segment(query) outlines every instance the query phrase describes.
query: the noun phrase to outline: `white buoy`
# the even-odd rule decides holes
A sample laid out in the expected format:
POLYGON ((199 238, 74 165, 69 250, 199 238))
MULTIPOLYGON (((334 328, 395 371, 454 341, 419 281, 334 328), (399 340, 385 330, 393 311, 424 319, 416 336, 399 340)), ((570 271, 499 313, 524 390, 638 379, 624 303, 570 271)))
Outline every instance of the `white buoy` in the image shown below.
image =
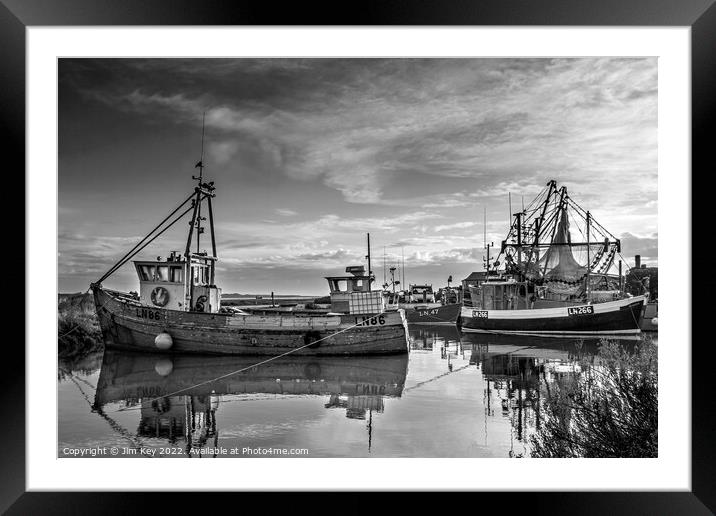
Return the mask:
POLYGON ((658 319, 659 318, 655 317, 653 318, 652 318, 651 322, 654 326, 658 326, 658 319))
POLYGON ((163 350, 167 350, 171 348, 173 344, 173 340, 170 334, 166 332, 162 332, 156 336, 155 340, 155 344, 158 349, 163 350))
POLYGON ((163 377, 167 376, 172 373, 173 369, 173 361, 169 358, 163 358, 158 360, 155 365, 155 369, 156 373, 163 377))

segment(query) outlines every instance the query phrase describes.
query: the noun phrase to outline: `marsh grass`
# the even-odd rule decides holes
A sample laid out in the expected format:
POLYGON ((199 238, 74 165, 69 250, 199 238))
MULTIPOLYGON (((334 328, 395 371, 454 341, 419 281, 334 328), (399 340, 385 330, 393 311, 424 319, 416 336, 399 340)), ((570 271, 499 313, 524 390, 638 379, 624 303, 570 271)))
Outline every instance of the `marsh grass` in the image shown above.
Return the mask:
POLYGON ((80 357, 99 350, 103 349, 103 344, 101 332, 90 294, 78 294, 70 296, 63 296, 58 303, 58 356, 62 358, 80 357))
POLYGON ((639 343, 631 349, 617 342, 601 341, 597 355, 581 356, 580 363, 583 372, 579 375, 562 377, 547 385, 542 407, 544 419, 540 429, 531 437, 532 457, 658 457, 658 386, 657 345, 647 336, 639 343))

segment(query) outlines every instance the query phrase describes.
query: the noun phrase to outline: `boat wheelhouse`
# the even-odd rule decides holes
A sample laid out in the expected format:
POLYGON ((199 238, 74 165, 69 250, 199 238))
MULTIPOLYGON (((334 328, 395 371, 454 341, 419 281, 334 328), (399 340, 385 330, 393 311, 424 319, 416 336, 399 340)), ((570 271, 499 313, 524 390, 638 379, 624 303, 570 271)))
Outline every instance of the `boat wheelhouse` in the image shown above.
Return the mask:
POLYGON ((435 303, 435 294, 431 284, 417 285, 419 284, 411 284, 409 287, 409 298, 411 303, 435 303))
POLYGON ((584 210, 572 200, 564 186, 558 189, 555 181, 550 181, 545 189, 526 209, 514 215, 514 221, 494 263, 487 263, 488 273, 483 281, 469 287, 469 302, 464 302, 460 317, 463 331, 535 334, 557 336, 607 335, 617 337, 628 337, 640 333, 640 320, 646 296, 630 296, 624 292, 620 260, 618 270, 614 272, 616 255, 620 252, 620 241, 594 220, 590 212, 584 210), (571 240, 570 222, 582 237, 582 241, 571 240))

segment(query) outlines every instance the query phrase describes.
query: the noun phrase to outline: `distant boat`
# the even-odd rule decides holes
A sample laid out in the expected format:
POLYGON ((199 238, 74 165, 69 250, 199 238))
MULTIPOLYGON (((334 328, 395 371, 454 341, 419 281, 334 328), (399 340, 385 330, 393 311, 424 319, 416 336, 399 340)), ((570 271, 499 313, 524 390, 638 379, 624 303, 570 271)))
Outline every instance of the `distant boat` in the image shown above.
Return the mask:
MULTIPOLYGON (((394 278, 394 268, 390 268, 391 282, 384 285, 384 294, 387 300, 387 305, 396 307, 405 311, 406 320, 410 324, 444 324, 455 325, 460 313, 460 305, 457 301, 457 296, 445 296, 439 303, 436 299, 436 295, 431 284, 411 284, 406 291, 388 291, 388 286, 400 284, 394 278)), ((451 289, 442 289, 447 293, 455 292, 451 289)))
MULTIPOLYGON (((403 310, 386 311, 380 293, 362 292, 348 293, 344 310, 325 314, 301 315, 281 313, 259 315, 221 308, 221 290, 215 283, 217 257, 212 204, 215 183, 203 181, 203 165, 201 160, 197 165, 200 171, 193 193, 101 278, 91 285, 98 319, 107 346, 149 351, 161 351, 183 353, 255 355, 276 355, 287 352, 304 355, 349 355, 406 353, 409 345, 407 325, 403 310), (184 253, 173 252, 165 259, 133 261, 139 282, 139 296, 103 288, 102 282, 190 211, 192 213, 184 253), (200 251, 200 237, 204 231, 202 212, 207 214, 211 239, 211 253, 200 251), (201 212, 205 204, 208 211, 201 212)), ((371 278, 365 280, 369 291, 371 278)))
POLYGON ((544 335, 555 337, 593 336, 616 337, 633 337, 639 334, 642 314, 648 296, 630 296, 624 292, 621 271, 617 275, 611 272, 621 242, 594 220, 591 215, 572 200, 564 186, 558 189, 555 181, 550 181, 547 186, 527 208, 514 215, 514 221, 498 256, 484 281, 470 289, 471 306, 462 306, 460 317, 463 331, 544 335), (583 241, 573 241, 570 231, 570 221, 576 225, 583 241), (500 270, 500 257, 504 262, 500 270))

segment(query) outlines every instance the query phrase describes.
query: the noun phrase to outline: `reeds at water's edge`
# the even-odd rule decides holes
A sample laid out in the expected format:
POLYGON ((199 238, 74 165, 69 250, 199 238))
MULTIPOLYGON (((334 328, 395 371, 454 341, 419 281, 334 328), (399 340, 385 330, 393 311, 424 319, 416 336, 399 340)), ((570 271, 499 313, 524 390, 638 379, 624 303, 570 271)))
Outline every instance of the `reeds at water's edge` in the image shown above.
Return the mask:
POLYGON ((639 344, 629 349, 618 342, 602 340, 597 354, 584 356, 579 360, 583 372, 576 376, 572 375, 558 378, 543 391, 543 421, 536 435, 532 436, 532 457, 658 457, 658 383, 657 344, 648 336, 644 336, 639 344))
POLYGON ((93 352, 102 350, 104 346, 98 321, 96 316, 94 304, 91 294, 83 294, 60 295, 58 301, 58 356, 62 358, 71 358, 83 356, 93 352))

